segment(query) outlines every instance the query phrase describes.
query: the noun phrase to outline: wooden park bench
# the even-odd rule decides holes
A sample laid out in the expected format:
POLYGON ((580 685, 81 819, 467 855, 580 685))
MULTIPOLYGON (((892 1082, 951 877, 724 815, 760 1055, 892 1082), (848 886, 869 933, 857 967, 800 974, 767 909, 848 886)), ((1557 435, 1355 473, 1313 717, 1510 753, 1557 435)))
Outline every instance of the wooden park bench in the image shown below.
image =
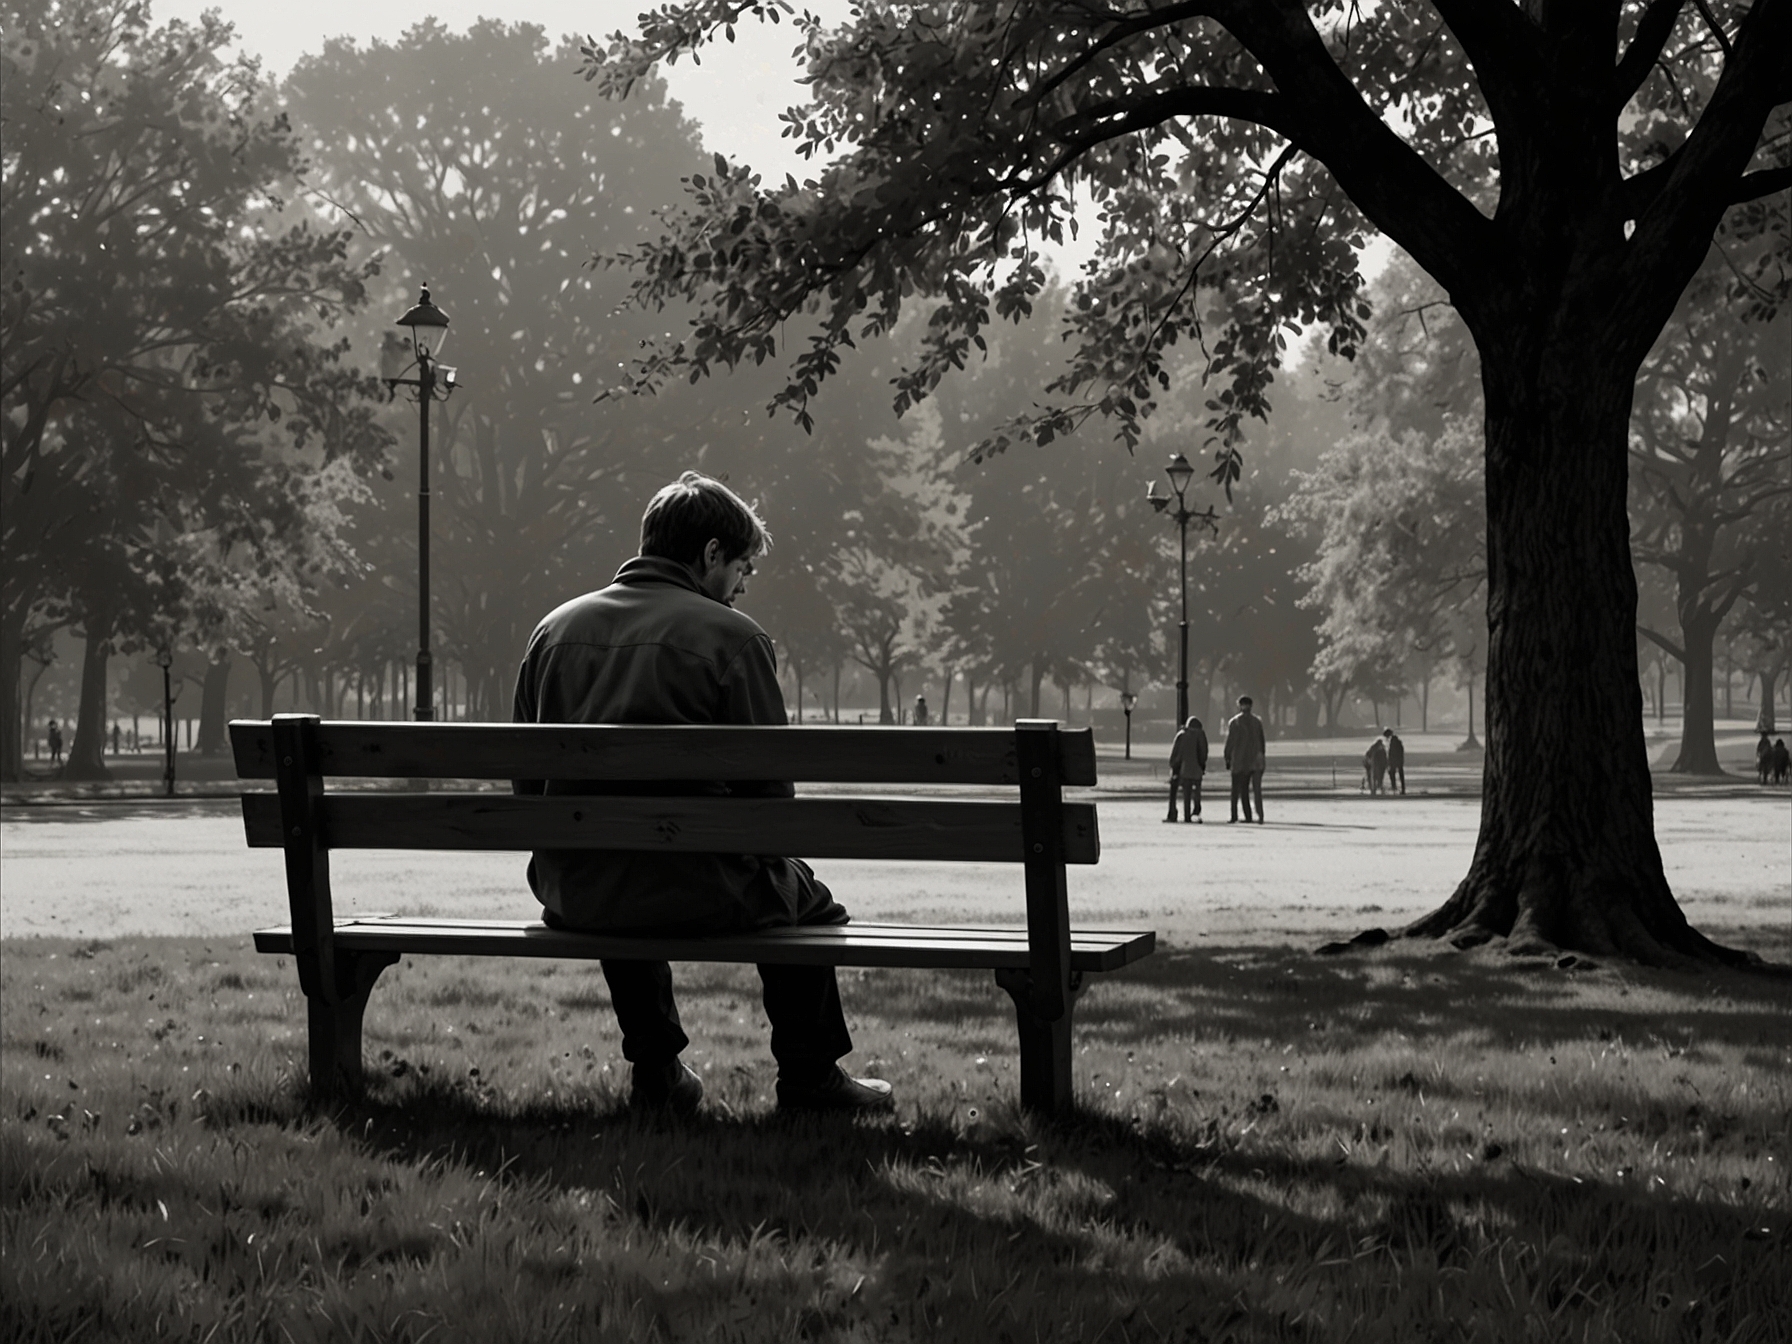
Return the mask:
MULTIPOLYGON (((523 725, 324 721, 304 714, 230 724, 237 773, 245 780, 274 780, 277 790, 241 796, 249 846, 284 849, 291 924, 255 933, 257 951, 294 955, 308 1006, 309 1070, 315 1096, 358 1092, 362 1082, 362 1019, 379 972, 407 953, 992 970, 1017 1007, 1023 1106, 1051 1112, 1066 1108, 1072 1095, 1072 1008, 1088 974, 1118 969, 1153 952, 1154 932, 1071 929, 1067 909, 1066 864, 1095 864, 1100 849, 1095 805, 1063 800, 1063 786, 1095 783, 1094 743, 1089 729, 1062 731, 1054 721, 1021 721, 1012 728, 914 728, 523 725), (1015 862, 1024 870, 1025 928, 857 923, 705 938, 620 937, 556 930, 533 918, 505 921, 386 915, 337 919, 332 908, 330 853, 332 849, 533 850, 537 848, 770 853, 817 859, 1015 862), (1012 800, 946 797, 515 796, 507 793, 418 791, 421 780, 783 780, 840 784, 1007 786, 1012 800), (411 782, 409 792, 329 791, 330 777, 380 777, 411 782)), ((518 904, 534 900, 519 882, 518 904)))

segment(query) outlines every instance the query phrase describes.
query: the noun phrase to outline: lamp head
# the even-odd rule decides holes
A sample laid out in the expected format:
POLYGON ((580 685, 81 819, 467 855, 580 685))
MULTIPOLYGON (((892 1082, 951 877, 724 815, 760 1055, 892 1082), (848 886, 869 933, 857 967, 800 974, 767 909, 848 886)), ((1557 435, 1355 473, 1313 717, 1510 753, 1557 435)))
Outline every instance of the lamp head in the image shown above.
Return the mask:
POLYGON ((1120 698, 1122 708, 1125 713, 1130 714, 1137 701, 1137 695, 1131 692, 1122 692, 1120 698))
POLYGON ((419 302, 406 311, 396 324, 410 330, 414 350, 419 355, 433 355, 439 347, 449 325, 449 317, 431 302, 429 289, 426 284, 421 290, 419 302))
POLYGON ((1147 499, 1155 511, 1162 513, 1166 508, 1170 500, 1168 496, 1159 493, 1158 482, 1154 479, 1148 484, 1147 499))
POLYGON ((154 660, 158 666, 165 670, 171 667, 173 661, 171 651, 165 647, 158 650, 154 660))
POLYGON ((1178 497, 1183 494, 1194 474, 1194 469, 1183 454, 1179 452, 1171 457, 1165 469, 1165 473, 1178 497))

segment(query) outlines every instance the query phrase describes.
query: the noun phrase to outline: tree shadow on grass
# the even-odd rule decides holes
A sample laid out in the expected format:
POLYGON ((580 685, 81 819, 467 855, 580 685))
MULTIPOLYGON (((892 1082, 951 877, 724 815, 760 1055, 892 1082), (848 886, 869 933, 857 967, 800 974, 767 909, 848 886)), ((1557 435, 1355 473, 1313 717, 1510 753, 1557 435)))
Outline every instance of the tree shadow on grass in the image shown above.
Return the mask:
POLYGON ((1562 1323, 1629 1305, 1642 1320, 1670 1265, 1718 1310, 1718 1335, 1738 1334, 1736 1317, 1788 1250, 1786 1219, 1768 1228, 1737 1205, 1656 1191, 1645 1183, 1568 1178, 1490 1158, 1461 1170, 1391 1169, 1362 1160, 1301 1157, 1288 1148, 1250 1152, 1213 1134, 1084 1108, 1052 1122, 1004 1110, 972 1129, 925 1110, 908 1121, 709 1111, 688 1120, 630 1114, 610 1090, 555 1101, 510 1099, 473 1085, 441 1080, 386 1088, 333 1118, 342 1135, 380 1159, 423 1168, 450 1161, 554 1197, 601 1190, 624 1223, 668 1238, 735 1246, 770 1237, 796 1258, 847 1256, 877 1266, 875 1280, 838 1309, 837 1328, 861 1319, 910 1323, 943 1340, 1035 1337, 1086 1338, 1117 1319, 1200 1338, 1330 1339, 1328 1302, 1358 1314, 1430 1285, 1439 1305, 1450 1275, 1480 1291, 1493 1286, 1534 1296, 1538 1315, 1563 1311, 1562 1323), (1080 1312, 1087 1329, 1064 1328, 1080 1312))
POLYGON ((1285 1040, 1316 1030, 1372 1038, 1396 1031, 1418 1044, 1472 1037, 1504 1045, 1613 1037, 1746 1047, 1791 1041, 1792 981, 1721 968, 1696 974, 1607 965, 1560 968, 1546 959, 1520 961, 1491 951, 1440 954, 1435 948, 1397 941, 1380 948, 1326 960, 1292 949, 1169 949, 1098 983, 1098 991, 1085 997, 1078 1020, 1128 1039, 1183 1034, 1212 1039, 1267 1036, 1285 1040), (1151 1005, 1148 1014, 1136 1011, 1141 997, 1151 1005))

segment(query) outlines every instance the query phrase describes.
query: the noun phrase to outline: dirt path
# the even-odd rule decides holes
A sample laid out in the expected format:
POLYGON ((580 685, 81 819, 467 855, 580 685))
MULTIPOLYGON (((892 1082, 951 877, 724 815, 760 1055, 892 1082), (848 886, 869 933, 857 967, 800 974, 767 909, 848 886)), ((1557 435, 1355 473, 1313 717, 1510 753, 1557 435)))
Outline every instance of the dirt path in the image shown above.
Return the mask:
MULTIPOLYGON (((1164 825, 1156 797, 1139 794, 1101 800, 1102 862, 1069 875, 1073 918, 1088 925, 1152 927, 1171 945, 1203 938, 1300 943, 1351 934, 1372 924, 1393 928, 1428 911, 1447 896, 1469 863, 1478 826, 1478 799, 1437 797, 1373 800, 1358 795, 1270 800, 1270 824, 1228 826, 1221 820, 1200 826, 1164 825)), ((208 933, 232 937, 286 919, 281 855, 246 849, 234 801, 12 809, 0 827, 0 938, 208 933)), ((1692 923, 1710 933, 1760 947, 1792 945, 1792 799, 1782 795, 1657 799, 1657 834, 1671 881, 1692 923)), ((428 912, 467 917, 523 917, 534 913, 520 855, 369 852, 340 855, 333 864, 339 911, 428 912)), ((815 866, 858 916, 1022 923, 1018 869, 1001 865, 890 865, 834 861, 815 866)))

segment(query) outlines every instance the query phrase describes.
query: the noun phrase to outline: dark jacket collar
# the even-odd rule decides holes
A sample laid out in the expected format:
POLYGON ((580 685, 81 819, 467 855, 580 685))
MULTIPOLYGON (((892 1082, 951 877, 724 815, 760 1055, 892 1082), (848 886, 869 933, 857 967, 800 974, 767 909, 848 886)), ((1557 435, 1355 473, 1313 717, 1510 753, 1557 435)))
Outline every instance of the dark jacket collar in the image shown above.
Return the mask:
POLYGON ((655 584, 666 584, 679 587, 709 597, 698 584, 688 565, 663 557, 638 555, 623 563, 613 580, 617 584, 632 586, 655 584))

